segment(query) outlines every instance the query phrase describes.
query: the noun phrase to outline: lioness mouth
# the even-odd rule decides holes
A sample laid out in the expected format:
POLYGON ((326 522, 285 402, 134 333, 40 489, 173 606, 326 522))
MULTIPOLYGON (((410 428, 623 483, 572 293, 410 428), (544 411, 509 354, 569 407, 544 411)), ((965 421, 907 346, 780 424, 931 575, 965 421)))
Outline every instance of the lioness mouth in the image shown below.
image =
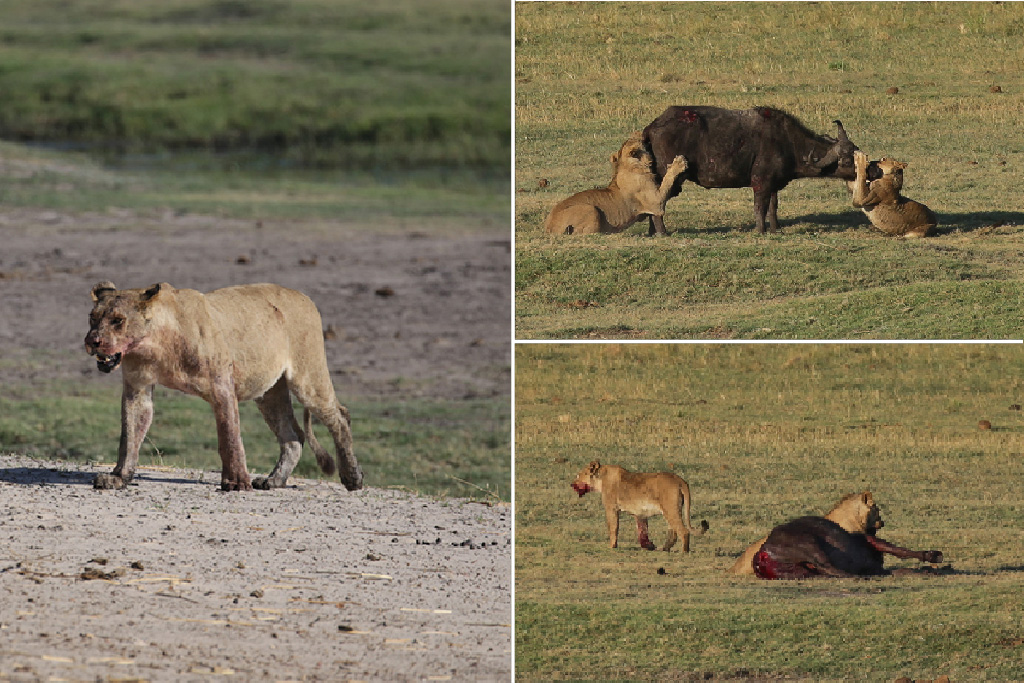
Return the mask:
POLYGON ((113 355, 107 355, 96 353, 97 362, 97 366, 99 370, 105 373, 110 373, 118 367, 121 361, 122 355, 120 352, 113 355))
POLYGON ((591 490, 591 488, 589 485, 576 482, 573 482, 572 487, 578 494, 580 498, 591 490))

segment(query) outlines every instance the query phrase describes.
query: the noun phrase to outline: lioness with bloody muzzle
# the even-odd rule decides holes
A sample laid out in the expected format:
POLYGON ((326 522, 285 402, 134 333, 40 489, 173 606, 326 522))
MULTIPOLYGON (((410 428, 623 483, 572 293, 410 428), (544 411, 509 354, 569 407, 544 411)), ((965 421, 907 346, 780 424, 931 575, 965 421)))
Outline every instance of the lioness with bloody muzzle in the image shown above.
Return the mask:
POLYGON ((581 470, 571 485, 580 497, 593 490, 600 492, 605 512, 611 548, 616 548, 618 539, 619 512, 624 511, 636 517, 639 544, 642 548, 653 551, 656 547, 648 536, 648 518, 663 514, 670 528, 668 539, 661 550, 668 551, 673 547, 678 538, 682 538, 684 552, 688 552, 691 532, 701 536, 708 528, 707 520, 702 521, 699 528, 693 530, 690 525, 691 498, 688 483, 677 475, 668 472, 652 473, 634 473, 615 465, 602 465, 595 460, 581 470))
POLYGON ((311 300, 299 292, 270 283, 230 287, 203 294, 195 290, 175 288, 164 282, 147 288, 119 290, 110 282, 99 283, 92 290, 93 307, 85 347, 103 373, 123 368, 122 425, 117 464, 111 474, 99 474, 93 483, 97 489, 124 488, 132 479, 137 466, 139 449, 153 419, 152 391, 156 383, 205 399, 212 407, 216 421, 224 491, 284 487, 301 454, 306 435, 320 467, 327 475, 335 472, 335 462, 316 439, 312 430, 312 415, 327 427, 335 443, 341 482, 350 490, 362 488, 362 473, 353 452, 348 412, 337 400, 327 367, 320 314, 311 300), (280 459, 269 476, 250 480, 240 433, 238 401, 253 399, 280 443, 280 459), (291 402, 291 394, 303 404, 305 435, 296 420, 291 402))

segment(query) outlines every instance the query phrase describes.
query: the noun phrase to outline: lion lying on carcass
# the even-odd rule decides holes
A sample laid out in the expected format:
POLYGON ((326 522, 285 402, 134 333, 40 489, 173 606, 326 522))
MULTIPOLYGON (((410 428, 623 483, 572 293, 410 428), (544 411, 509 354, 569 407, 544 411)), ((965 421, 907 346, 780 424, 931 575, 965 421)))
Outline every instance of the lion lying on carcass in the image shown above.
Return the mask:
POLYGON ((341 482, 350 490, 362 488, 362 473, 353 452, 348 412, 337 400, 327 367, 320 314, 311 300, 299 292, 270 283, 229 287, 204 294, 162 283, 143 289, 118 290, 111 282, 98 283, 91 292, 94 303, 84 347, 104 373, 123 367, 122 426, 117 464, 112 473, 97 475, 95 488, 123 488, 134 478, 140 448, 153 418, 153 385, 158 384, 203 398, 212 406, 216 420, 223 490, 284 487, 301 454, 304 435, 295 418, 291 402, 292 394, 304 405, 305 434, 322 470, 331 475, 336 469, 330 454, 317 442, 312 429, 312 415, 327 427, 335 443, 341 482), (254 399, 280 445, 280 459, 269 476, 250 480, 240 433, 238 401, 254 399))
POLYGON ((667 199, 676 178, 688 168, 684 156, 677 156, 668 167, 660 186, 653 169, 654 158, 644 145, 641 132, 634 132, 611 158, 613 178, 607 187, 583 191, 559 202, 551 211, 545 222, 545 232, 572 235, 621 232, 645 216, 663 216, 667 199))
POLYGON ((938 564, 944 558, 940 551, 914 551, 891 544, 877 536, 877 530, 884 526, 879 510, 870 491, 858 494, 848 494, 824 517, 809 516, 795 519, 775 527, 769 535, 748 547, 729 571, 739 574, 752 574, 761 579, 797 579, 823 577, 877 576, 891 574, 883 567, 884 554, 938 564))

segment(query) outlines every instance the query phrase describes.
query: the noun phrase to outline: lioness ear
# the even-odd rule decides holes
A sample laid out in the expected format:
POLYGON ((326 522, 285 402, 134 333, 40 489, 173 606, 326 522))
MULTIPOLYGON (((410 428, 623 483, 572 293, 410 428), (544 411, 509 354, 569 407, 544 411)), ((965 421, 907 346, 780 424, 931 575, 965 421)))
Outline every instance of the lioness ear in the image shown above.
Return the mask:
POLYGON ((170 285, 166 283, 157 283, 152 285, 144 291, 142 298, 145 301, 149 301, 154 299, 163 291, 170 288, 170 285))
POLYGON ((893 162, 895 163, 897 168, 902 169, 900 170, 907 168, 909 164, 909 162, 893 162))
POLYGON ((112 282, 104 281, 94 285, 91 291, 91 297, 94 302, 99 301, 99 299, 109 295, 109 293, 116 291, 116 287, 112 282))
POLYGON ((871 491, 864 491, 861 497, 862 501, 865 505, 869 507, 873 505, 873 497, 871 491))
POLYGON ((591 472, 595 473, 599 470, 601 466, 598 460, 594 460, 589 464, 588 469, 591 472))
POLYGON ((617 163, 619 156, 619 152, 614 152, 610 157, 610 161, 613 165, 617 163))

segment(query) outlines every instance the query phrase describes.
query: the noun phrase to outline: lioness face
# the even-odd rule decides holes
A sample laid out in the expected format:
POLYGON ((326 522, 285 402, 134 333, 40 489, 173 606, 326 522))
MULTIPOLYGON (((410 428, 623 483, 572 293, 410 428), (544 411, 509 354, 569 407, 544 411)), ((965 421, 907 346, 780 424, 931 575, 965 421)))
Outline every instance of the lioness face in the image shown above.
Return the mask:
POLYGON ((613 154, 611 160, 617 172, 622 167, 627 167, 631 170, 641 173, 652 173, 654 162, 654 157, 643 143, 641 132, 633 132, 617 153, 613 154))
POLYGON ((902 188, 903 180, 903 171, 908 165, 907 163, 894 160, 884 156, 878 163, 878 167, 883 177, 889 177, 893 188, 898 191, 902 188))
POLYGON ((581 497, 591 491, 596 489, 596 481, 598 472, 600 465, 598 461, 594 461, 582 469, 577 475, 571 486, 577 493, 581 497))
POLYGON ((117 290, 112 283, 104 282, 95 286, 92 291, 94 307, 90 314, 90 329, 84 340, 86 351, 97 358, 97 368, 104 373, 112 372, 120 365, 123 355, 131 351, 146 337, 149 321, 146 311, 150 301, 159 293, 161 286, 155 285, 146 290, 117 290))
POLYGON ((879 508, 869 496, 866 501, 862 501, 862 505, 858 507, 857 516, 862 528, 866 534, 873 534, 884 525, 879 508))

